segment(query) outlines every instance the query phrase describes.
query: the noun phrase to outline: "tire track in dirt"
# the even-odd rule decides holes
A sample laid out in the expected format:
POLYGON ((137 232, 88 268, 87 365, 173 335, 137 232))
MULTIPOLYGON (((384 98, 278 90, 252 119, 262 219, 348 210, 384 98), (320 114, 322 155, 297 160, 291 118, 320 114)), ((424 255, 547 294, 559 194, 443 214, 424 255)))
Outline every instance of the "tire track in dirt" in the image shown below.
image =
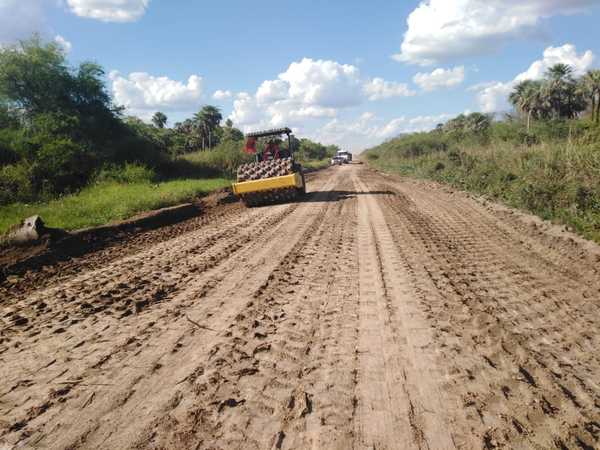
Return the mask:
POLYGON ((77 274, 74 261, 65 279, 49 277, 39 290, 16 289, 0 305, 0 447, 55 448, 174 448, 225 449, 236 448, 391 449, 598 448, 600 444, 600 334, 600 282, 596 268, 573 265, 592 258, 577 247, 548 246, 548 236, 528 233, 477 202, 435 185, 384 177, 357 165, 338 167, 317 175, 309 185, 315 192, 304 202, 236 212, 224 223, 210 220, 167 240, 122 244, 123 254, 92 255, 77 274))
MULTIPOLYGON (((285 205, 250 211, 251 216, 259 215, 276 218, 269 223, 255 219, 254 229, 239 227, 240 223, 233 223, 231 228, 236 230, 234 236, 246 244, 240 246, 242 254, 238 256, 239 260, 227 255, 225 271, 221 266, 214 269, 216 276, 209 271, 202 282, 202 270, 208 269, 203 266, 196 272, 200 272, 192 284, 177 294, 171 294, 179 297, 178 302, 167 296, 150 310, 151 314, 144 316, 148 319, 143 325, 136 321, 116 320, 112 317, 104 317, 97 314, 92 317, 93 324, 75 324, 81 328, 72 333, 80 338, 75 339, 63 332, 57 335, 57 348, 60 354, 58 360, 67 355, 63 361, 51 365, 52 374, 41 373, 37 381, 33 375, 35 371, 33 366, 39 367, 36 358, 25 358, 26 352, 19 351, 21 360, 29 359, 32 369, 21 367, 19 371, 6 365, 6 374, 18 378, 23 371, 29 372, 29 376, 24 380, 19 380, 14 384, 9 396, 2 399, 8 403, 12 397, 18 398, 22 392, 35 393, 37 383, 40 389, 38 401, 33 396, 15 410, 10 411, 13 416, 17 414, 17 410, 25 411, 40 410, 39 405, 55 404, 46 399, 52 396, 52 391, 46 395, 44 389, 58 374, 63 379, 68 378, 75 379, 74 387, 87 386, 92 382, 85 378, 99 376, 95 373, 100 371, 100 376, 109 370, 109 366, 117 366, 118 370, 123 359, 138 355, 143 350, 151 353, 153 344, 149 342, 150 338, 156 337, 155 348, 167 343, 164 335, 162 322, 178 316, 176 308, 184 307, 194 303, 193 299, 205 297, 221 281, 233 272, 238 281, 236 287, 241 288, 245 282, 244 277, 245 271, 241 270, 240 263, 246 263, 247 270, 258 269, 260 274, 265 265, 265 258, 278 255, 278 247, 286 247, 272 241, 271 231, 285 236, 282 230, 288 231, 295 240, 298 226, 304 227, 310 214, 306 210, 311 208, 311 204, 303 205, 285 205), (75 340, 73 345, 81 354, 83 361, 78 363, 71 350, 58 345, 61 339, 68 341, 75 340), (99 331, 89 339, 89 326, 94 327, 99 331), (304 213, 294 213, 299 206, 304 208, 304 213), (107 351, 107 344, 115 343, 113 348, 107 351), (70 369, 69 373, 62 370, 65 365, 70 369), (123 323, 130 323, 131 327, 123 327, 123 323), (290 224, 289 215, 295 217, 290 224)), ((160 264, 160 254, 182 250, 182 263, 177 267, 182 271, 189 270, 189 254, 187 245, 178 245, 174 243, 161 244, 149 252, 153 255, 158 254, 157 260, 160 264)), ((7 428, 19 431, 28 422, 36 418, 38 414, 27 412, 23 418, 6 424, 7 428), (15 429, 14 424, 19 424, 15 429)), ((160 265, 145 268, 150 275, 157 274, 162 279, 161 269, 160 265)), ((205 253, 201 253, 201 258, 213 262, 215 258, 210 249, 205 253)), ((127 275, 129 271, 107 267, 107 272, 127 275)), ((190 325, 185 318, 179 317, 180 327, 189 330, 190 325)), ((149 360, 145 365, 140 364, 142 373, 151 369, 154 364, 149 360)), ((194 237, 186 235, 183 243, 194 246, 194 237)), ((45 349, 52 349, 52 343, 47 339, 43 340, 45 349)), ((224 239, 217 247, 230 245, 231 239, 224 239)), ((138 258, 143 260, 148 257, 143 252, 138 258)), ((48 406, 41 408, 47 417, 48 406)), ((31 345, 39 352, 37 341, 31 345)), ((5 360, 11 360, 10 355, 2 355, 5 360)), ((175 341, 181 338, 170 333, 175 341)), ((225 280, 231 285, 232 279, 225 280)), ((99 384, 97 379, 93 384, 99 384)), ((266 267, 273 265, 269 262, 266 267)), ((126 319, 134 317, 129 315, 126 319)))
POLYGON ((229 199, 226 193, 215 193, 201 200, 201 214, 188 220, 146 231, 141 231, 134 229, 116 231, 116 234, 109 235, 108 231, 96 236, 91 236, 78 244, 69 244, 66 249, 60 244, 56 245, 49 254, 42 254, 35 257, 33 263, 21 262, 10 268, 3 268, 16 280, 0 282, 0 298, 2 302, 13 301, 24 298, 29 293, 64 282, 81 272, 102 268, 114 261, 141 251, 151 246, 197 230, 201 227, 209 226, 215 222, 226 223, 240 215, 242 210, 240 205, 235 203, 227 203, 229 199))
MULTIPOLYGON (((556 270, 556 255, 550 260, 525 248, 521 240, 502 232, 487 218, 474 214, 458 202, 446 203, 445 198, 435 197, 429 193, 411 190, 406 194, 396 191, 400 199, 388 197, 389 220, 397 223, 398 242, 404 242, 406 248, 414 249, 410 258, 415 269, 414 281, 421 289, 422 301, 446 351, 439 352, 449 372, 453 392, 461 397, 465 408, 472 411, 471 422, 473 433, 479 435, 484 448, 511 446, 593 448, 598 440, 598 384, 589 374, 599 372, 599 365, 589 327, 598 320, 598 308, 584 298, 591 286, 582 286, 573 282, 574 275, 567 270, 556 270), (576 329, 564 328, 565 321, 579 323, 576 329)), ((391 185, 378 184, 378 189, 394 189, 391 185)))
POLYGON ((360 243, 360 292, 361 306, 359 340, 359 367, 357 393, 358 402, 357 439, 356 448, 404 449, 454 449, 456 445, 450 433, 450 421, 457 412, 457 408, 452 408, 442 392, 439 377, 440 372, 427 350, 432 341, 431 333, 415 302, 409 278, 402 261, 398 258, 393 237, 386 223, 378 201, 379 196, 387 194, 383 191, 369 190, 359 179, 355 178, 359 199, 359 217, 358 230, 360 243))
MULTIPOLYGON (((340 220, 341 216, 352 216, 351 200, 345 200, 334 205, 329 204, 323 215, 310 227, 267 282, 256 291, 246 310, 230 326, 231 331, 211 348, 209 360, 212 365, 198 377, 188 379, 196 396, 165 417, 161 417, 150 427, 148 439, 154 438, 157 425, 164 440, 151 442, 153 446, 195 448, 345 448, 351 440, 352 394, 353 390, 352 364, 354 359, 352 344, 353 328, 341 329, 346 324, 337 318, 343 312, 341 304, 330 302, 341 299, 339 289, 333 286, 334 274, 340 264, 348 263, 350 272, 355 261, 352 246, 351 220, 340 220), (337 374, 345 376, 342 383, 332 383, 343 380, 337 374)), ((151 445, 144 439, 139 444, 139 448, 151 445)), ((346 277, 353 278, 351 271, 346 277)))

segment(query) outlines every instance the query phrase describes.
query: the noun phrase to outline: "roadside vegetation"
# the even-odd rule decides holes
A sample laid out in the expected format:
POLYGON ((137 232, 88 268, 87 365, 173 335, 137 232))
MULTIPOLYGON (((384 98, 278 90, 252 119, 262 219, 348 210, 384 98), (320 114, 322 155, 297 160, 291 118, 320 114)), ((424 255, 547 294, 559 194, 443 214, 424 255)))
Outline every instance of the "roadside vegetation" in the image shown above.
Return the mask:
POLYGON ((157 183, 138 181, 125 183, 116 181, 87 186, 76 194, 64 196, 43 203, 35 204, 14 203, 0 207, 0 230, 7 230, 10 226, 31 215, 38 214, 51 226, 70 230, 105 224, 117 220, 125 219, 142 212, 186 202, 215 190, 229 185, 229 180, 221 178, 210 178, 208 179, 178 179, 157 183))
POLYGON ((559 64, 549 69, 543 81, 524 81, 515 87, 509 98, 516 112, 505 116, 500 120, 494 120, 492 116, 478 113, 459 116, 429 132, 411 134, 398 137, 366 151, 364 155, 369 164, 379 169, 447 183, 458 188, 480 194, 502 201, 511 206, 532 212, 546 219, 569 226, 588 238, 600 243, 600 71, 592 71, 579 79, 575 79, 569 66, 559 64))
MULTIPOLYGON (((114 104, 105 85, 105 70, 99 65, 90 61, 71 67, 58 44, 43 42, 38 36, 12 47, 0 47, 0 233, 29 215, 40 214, 49 225, 71 229, 128 217, 140 211, 175 204, 224 185, 235 176, 236 167, 252 157, 243 152, 244 134, 229 120, 224 121, 220 109, 206 104, 192 117, 168 127, 169 119, 163 112, 156 112, 149 124, 136 117, 126 116, 124 108, 114 104)), ((309 166, 313 160, 322 160, 337 149, 303 139, 294 141, 309 166)))

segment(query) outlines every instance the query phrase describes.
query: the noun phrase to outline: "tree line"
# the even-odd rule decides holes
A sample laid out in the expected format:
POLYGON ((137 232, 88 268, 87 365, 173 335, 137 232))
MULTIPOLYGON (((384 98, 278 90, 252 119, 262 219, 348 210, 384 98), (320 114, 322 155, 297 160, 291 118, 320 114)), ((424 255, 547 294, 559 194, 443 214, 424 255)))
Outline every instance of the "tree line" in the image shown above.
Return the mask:
POLYGON ((534 144, 542 140, 549 140, 582 134, 591 129, 595 130, 600 129, 600 70, 591 70, 579 78, 575 77, 573 68, 565 64, 555 64, 547 70, 542 80, 524 80, 515 85, 508 97, 509 102, 514 108, 514 112, 504 114, 501 120, 496 120, 496 115, 477 112, 466 114, 460 114, 444 123, 439 123, 430 134, 446 137, 444 141, 435 140, 435 142, 446 142, 475 141, 481 144, 488 143, 491 135, 495 138, 516 143, 534 144), (578 120, 586 118, 590 120, 578 120))
POLYGON ((0 48, 0 203, 15 201, 30 201, 76 190, 87 184, 102 167, 137 163, 159 170, 170 163, 177 154, 213 147, 224 140, 242 140, 244 135, 228 121, 224 127, 219 126, 222 119, 220 111, 215 106, 205 106, 191 119, 170 129, 166 127, 167 117, 161 112, 156 113, 150 125, 137 118, 124 116, 124 108, 114 104, 105 84, 105 70, 94 62, 84 62, 74 67, 70 66, 62 49, 55 42, 45 43, 37 36, 11 47, 0 48))
POLYGON ((509 96, 509 101, 519 113, 523 115, 526 121, 527 132, 530 132, 532 120, 557 120, 578 118, 584 111, 589 111, 592 122, 600 124, 600 70, 591 70, 581 77, 577 78, 574 75, 574 69, 569 65, 560 63, 554 65, 547 70, 542 80, 523 80, 517 84, 509 96))
MULTIPOLYGON (((229 150, 242 151, 244 135, 229 119, 224 121, 220 109, 211 105, 203 106, 194 116, 168 127, 168 118, 164 112, 155 112, 150 124, 125 114, 124 108, 114 104, 106 86, 104 69, 95 62, 84 62, 76 66, 69 65, 63 50, 54 42, 47 43, 35 36, 12 47, 0 47, 0 205, 16 201, 34 201, 75 191, 90 183, 103 168, 124 166, 129 163, 137 163, 172 176, 177 169, 178 156, 188 153, 216 149, 225 144, 229 150)), ((293 142, 308 159, 321 159, 336 150, 304 139, 293 142)))

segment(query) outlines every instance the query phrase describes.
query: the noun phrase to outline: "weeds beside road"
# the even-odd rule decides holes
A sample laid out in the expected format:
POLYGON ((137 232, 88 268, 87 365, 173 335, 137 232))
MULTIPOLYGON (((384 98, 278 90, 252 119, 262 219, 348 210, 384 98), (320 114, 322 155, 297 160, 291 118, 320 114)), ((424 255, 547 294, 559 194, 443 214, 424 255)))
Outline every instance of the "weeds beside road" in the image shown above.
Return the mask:
POLYGON ((513 207, 529 211, 545 219, 569 226, 587 238, 600 242, 600 145, 596 137, 585 132, 571 138, 543 136, 536 144, 526 144, 518 142, 520 124, 493 123, 487 136, 479 139, 466 135, 454 139, 437 131, 404 136, 387 142, 366 152, 365 156, 370 165, 381 170, 443 182, 460 189, 487 196, 513 207), (509 138, 501 138, 501 133, 508 133, 509 138))
MULTIPOLYGON (((218 148, 211 151, 197 152, 186 155, 174 163, 174 169, 182 177, 159 181, 155 172, 147 167, 131 164, 101 171, 96 178, 96 182, 76 193, 45 201, 30 203, 19 202, 0 206, 0 234, 4 233, 12 226, 32 215, 40 215, 48 226, 71 230, 105 224, 113 221, 127 219, 139 213, 186 202, 215 190, 229 186, 233 180, 237 166, 243 163, 247 157, 233 148, 218 148)), ((319 169, 328 166, 329 159, 301 161, 304 168, 319 169)))
POLYGON ((0 206, 0 233, 4 232, 11 226, 20 222, 23 218, 36 214, 40 215, 48 226, 70 230, 99 225, 113 221, 126 219, 138 213, 186 202, 212 191, 229 185, 229 180, 221 177, 211 179, 181 179, 157 183, 142 181, 127 183, 121 183, 114 181, 107 181, 84 188, 81 192, 43 203, 29 204, 19 203, 0 206))

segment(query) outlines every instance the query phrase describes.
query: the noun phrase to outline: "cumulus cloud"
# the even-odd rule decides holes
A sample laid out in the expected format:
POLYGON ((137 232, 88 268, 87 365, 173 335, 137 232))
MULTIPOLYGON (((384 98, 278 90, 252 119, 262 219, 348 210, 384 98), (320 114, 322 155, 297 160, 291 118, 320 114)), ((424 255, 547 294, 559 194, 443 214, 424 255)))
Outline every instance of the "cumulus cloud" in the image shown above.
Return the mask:
POLYGON ((107 22, 129 22, 136 21, 144 15, 148 6, 150 0, 66 0, 69 7, 73 13, 81 17, 91 18, 107 22))
POLYGON ((468 90, 477 92, 477 101, 482 112, 486 113, 490 113, 509 110, 510 106, 508 102, 508 97, 514 86, 514 82, 496 82, 481 83, 472 87, 468 90))
POLYGON ((581 76, 592 66, 595 56, 592 51, 588 50, 581 54, 578 54, 575 46, 571 44, 566 44, 559 47, 549 47, 544 50, 542 59, 534 61, 527 70, 517 75, 512 81, 506 82, 501 82, 495 81, 481 84, 471 87, 470 90, 477 92, 477 100, 483 112, 494 112, 509 109, 509 106, 507 98, 515 85, 520 82, 528 79, 533 80, 537 80, 541 79, 549 68, 556 64, 561 63, 570 65, 574 70, 575 76, 581 76))
POLYGON ((507 41, 531 32, 538 27, 542 19, 557 15, 577 14, 595 4, 600 4, 600 0, 456 0, 423 0, 416 9, 412 11, 407 20, 408 28, 404 36, 400 53, 393 56, 395 60, 412 64, 429 65, 462 57, 482 54, 496 49, 507 41))
POLYGON ((580 55, 577 54, 576 47, 572 44, 566 44, 560 47, 549 47, 544 50, 543 54, 543 58, 532 63, 528 70, 520 74, 516 78, 517 81, 522 81, 528 79, 541 79, 549 68, 558 63, 568 64, 573 68, 575 76, 582 76, 591 66, 595 57, 592 51, 588 50, 580 55))
POLYGON ((232 92, 228 90, 218 90, 216 91, 215 91, 212 97, 216 100, 223 100, 228 99, 232 97, 232 92))
POLYGON ((336 108, 350 106, 360 103, 360 86, 359 71, 355 66, 338 63, 334 61, 314 60, 305 57, 301 62, 293 62, 285 72, 279 75, 278 79, 287 84, 289 98, 304 105, 313 106, 331 107, 336 108))
POLYGON ((364 84, 363 89, 369 100, 373 101, 395 97, 403 97, 415 95, 415 92, 409 89, 408 85, 404 83, 390 82, 380 78, 375 78, 370 80, 364 84))
POLYGON ((30 37, 33 32, 41 31, 46 27, 44 12, 44 5, 38 0, 0 0, 0 44, 10 44, 20 39, 24 39, 30 37))
POLYGON ((130 113, 146 118, 157 110, 181 112, 191 111, 197 108, 202 96, 202 78, 197 75, 193 75, 188 78, 187 83, 171 79, 167 77, 156 77, 144 72, 136 72, 124 77, 114 70, 109 75, 112 85, 113 96, 115 103, 124 106, 130 113))
POLYGON ((417 73, 413 78, 414 83, 421 87, 424 91, 432 91, 441 88, 447 88, 463 83, 465 76, 465 71, 464 66, 457 66, 456 68, 450 69, 437 68, 430 73, 417 73))
POLYGON ((72 45, 70 41, 66 40, 64 37, 60 35, 56 35, 54 39, 55 42, 62 48, 65 53, 69 53, 72 49, 72 45))
POLYGON ((233 111, 229 117, 237 126, 241 126, 246 131, 255 127, 261 127, 268 122, 265 112, 259 107, 255 96, 245 92, 240 92, 236 97, 233 103, 233 111))
POLYGON ((362 113, 356 120, 342 120, 335 118, 329 121, 314 134, 315 139, 326 144, 336 144, 355 152, 376 145, 384 140, 406 133, 431 130, 439 123, 444 123, 453 116, 449 114, 409 117, 403 116, 387 121, 379 119, 376 115, 371 112, 362 113))
POLYGON ((358 106, 366 100, 376 100, 396 96, 415 95, 405 84, 386 81, 380 78, 366 80, 361 77, 359 69, 354 66, 326 60, 315 60, 306 57, 300 61, 291 63, 285 72, 278 75, 276 79, 263 81, 254 95, 247 93, 238 94, 230 119, 246 130, 267 126, 304 126, 306 121, 335 117, 340 110, 358 106))
POLYGON ((266 80, 258 88, 255 94, 242 93, 237 96, 231 116, 232 121, 245 129, 269 126, 293 125, 289 122, 299 122, 304 120, 335 116, 337 109, 358 105, 362 102, 361 80, 356 66, 341 64, 334 61, 316 60, 305 58, 298 62, 294 62, 274 80, 266 80))

